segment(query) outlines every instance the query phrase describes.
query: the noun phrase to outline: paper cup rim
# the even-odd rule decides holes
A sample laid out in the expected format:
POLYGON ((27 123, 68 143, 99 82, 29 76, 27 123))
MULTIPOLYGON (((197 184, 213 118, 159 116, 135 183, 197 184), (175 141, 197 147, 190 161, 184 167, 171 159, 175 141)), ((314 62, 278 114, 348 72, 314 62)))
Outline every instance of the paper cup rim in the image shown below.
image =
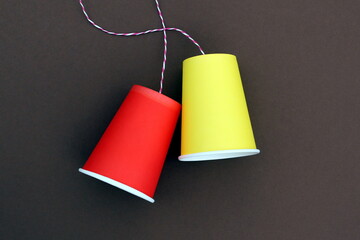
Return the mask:
POLYGON ((180 107, 181 109, 181 104, 175 100, 165 95, 147 87, 146 87, 136 84, 132 86, 131 90, 141 94, 148 97, 153 100, 170 107, 176 109, 180 107))
POLYGON ((179 156, 178 160, 183 161, 198 161, 217 160, 226 159, 230 158, 243 157, 259 154, 261 150, 257 149, 236 149, 232 150, 228 150, 212 151, 196 153, 183 155, 179 156))
POLYGON ((232 54, 228 53, 212 53, 208 54, 202 54, 194 56, 187 58, 182 62, 184 63, 190 61, 197 58, 206 58, 204 57, 208 58, 210 56, 222 56, 235 57, 236 59, 236 56, 232 54))
POLYGON ((154 204, 155 200, 144 193, 138 190, 120 182, 107 177, 97 173, 87 170, 80 168, 79 167, 79 172, 92 177, 109 184, 114 186, 118 188, 134 195, 150 202, 154 204))

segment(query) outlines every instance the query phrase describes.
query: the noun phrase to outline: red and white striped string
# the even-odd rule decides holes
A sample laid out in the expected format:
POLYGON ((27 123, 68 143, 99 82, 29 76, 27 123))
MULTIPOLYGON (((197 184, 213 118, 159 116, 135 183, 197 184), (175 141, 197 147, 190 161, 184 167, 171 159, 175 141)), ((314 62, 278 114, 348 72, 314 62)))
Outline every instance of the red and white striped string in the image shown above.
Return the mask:
POLYGON ((167 54, 167 36, 165 28, 166 28, 164 20, 159 4, 158 0, 155 0, 156 5, 159 17, 161 21, 162 26, 164 30, 163 29, 163 33, 164 39, 163 37, 164 44, 163 61, 162 67, 161 74, 160 86, 159 93, 162 93, 163 87, 164 75, 166 66, 167 54))
POLYGON ((137 32, 125 33, 118 33, 104 29, 104 28, 98 25, 91 19, 90 18, 86 10, 82 0, 79 0, 82 10, 87 20, 96 28, 108 34, 116 36, 122 36, 126 37, 133 36, 137 36, 146 34, 151 33, 158 32, 162 31, 163 33, 164 47, 163 62, 162 66, 160 84, 160 88, 159 93, 162 93, 163 89, 164 75, 166 67, 167 55, 167 38, 166 31, 175 31, 179 32, 189 39, 192 43, 196 45, 201 53, 201 54, 205 54, 203 50, 196 40, 194 40, 189 34, 182 30, 177 28, 168 28, 165 26, 165 22, 159 4, 158 0, 155 0, 156 5, 158 14, 160 18, 162 26, 162 28, 146 30, 146 31, 137 32))

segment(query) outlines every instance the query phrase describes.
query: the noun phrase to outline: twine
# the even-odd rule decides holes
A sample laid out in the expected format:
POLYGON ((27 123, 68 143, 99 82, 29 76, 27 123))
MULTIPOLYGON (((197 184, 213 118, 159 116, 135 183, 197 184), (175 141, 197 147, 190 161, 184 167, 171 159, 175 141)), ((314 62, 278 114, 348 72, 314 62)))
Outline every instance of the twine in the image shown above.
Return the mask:
POLYGON ((162 93, 163 89, 164 75, 166 67, 167 55, 167 38, 166 31, 175 31, 179 32, 189 39, 192 43, 196 45, 201 53, 201 54, 205 54, 203 50, 196 40, 194 40, 189 34, 182 30, 178 28, 169 28, 165 26, 165 23, 164 18, 162 14, 158 0, 155 0, 157 11, 158 14, 161 21, 162 27, 163 28, 152 29, 144 31, 138 32, 123 33, 119 33, 107 30, 95 23, 89 16, 86 10, 82 0, 79 0, 82 10, 87 20, 96 28, 108 34, 116 36, 130 37, 131 36, 138 36, 150 33, 158 32, 162 31, 163 33, 164 48, 163 59, 161 74, 160 82, 160 86, 159 93, 162 93))

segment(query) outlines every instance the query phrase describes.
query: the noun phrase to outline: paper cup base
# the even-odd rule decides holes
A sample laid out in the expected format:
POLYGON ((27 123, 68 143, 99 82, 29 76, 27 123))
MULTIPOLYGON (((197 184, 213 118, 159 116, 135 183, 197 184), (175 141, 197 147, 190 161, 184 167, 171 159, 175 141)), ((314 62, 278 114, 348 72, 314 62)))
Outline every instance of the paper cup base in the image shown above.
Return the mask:
POLYGON ((143 199, 148 201, 152 203, 156 202, 155 201, 154 199, 139 191, 131 187, 119 182, 104 176, 87 170, 80 168, 79 167, 79 172, 80 172, 87 175, 97 179, 114 186, 132 194, 143 199))
POLYGON ((254 155, 255 155, 261 152, 257 149, 239 149, 237 150, 229 150, 213 151, 196 153, 185 155, 181 155, 178 159, 181 161, 200 161, 213 160, 217 160, 231 158, 242 157, 254 155))

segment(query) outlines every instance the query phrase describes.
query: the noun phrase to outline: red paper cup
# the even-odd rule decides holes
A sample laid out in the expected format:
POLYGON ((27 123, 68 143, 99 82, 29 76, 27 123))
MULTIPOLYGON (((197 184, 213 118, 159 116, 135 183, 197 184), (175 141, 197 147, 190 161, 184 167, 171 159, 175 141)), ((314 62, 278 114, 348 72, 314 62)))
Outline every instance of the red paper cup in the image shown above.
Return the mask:
POLYGON ((145 87, 134 85, 127 96, 106 130, 84 166, 78 170, 83 173, 126 191, 153 203, 154 201, 153 197, 163 166, 180 111, 181 107, 179 103, 164 95, 145 87))

